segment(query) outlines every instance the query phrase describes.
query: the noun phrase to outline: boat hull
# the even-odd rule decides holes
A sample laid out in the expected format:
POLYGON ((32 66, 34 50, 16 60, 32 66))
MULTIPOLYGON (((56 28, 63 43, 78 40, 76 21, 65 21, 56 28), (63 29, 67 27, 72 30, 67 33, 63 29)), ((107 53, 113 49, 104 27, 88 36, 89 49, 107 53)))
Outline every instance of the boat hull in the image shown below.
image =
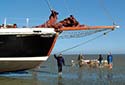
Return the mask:
POLYGON ((0 72, 2 73, 3 72, 7 72, 20 71, 30 69, 35 68, 41 64, 43 62, 41 61, 0 61, 0 72))
POLYGON ((50 49, 52 45, 53 41, 55 37, 56 36, 50 37, 41 37, 41 35, 28 35, 24 36, 18 35, 1 35, 0 38, 0 57, 19 57, 17 56, 23 57, 27 56, 27 57, 42 56, 47 56, 48 52, 50 49))
MULTIPOLYGON (((25 70, 34 68, 38 66, 43 62, 47 60, 50 55, 51 52, 54 46, 57 36, 57 34, 53 32, 54 33, 50 32, 45 31, 50 29, 41 30, 35 29, 35 31, 33 30, 28 30, 31 32, 25 32, 25 29, 24 31, 20 30, 17 32, 13 32, 12 30, 10 34, 10 30, 6 32, 2 33, 1 32, 0 38, 0 72, 3 72, 25 70), (44 32, 45 33, 40 33, 40 32, 44 32)), ((2 32, 3 32, 3 31, 0 30, 2 32)))

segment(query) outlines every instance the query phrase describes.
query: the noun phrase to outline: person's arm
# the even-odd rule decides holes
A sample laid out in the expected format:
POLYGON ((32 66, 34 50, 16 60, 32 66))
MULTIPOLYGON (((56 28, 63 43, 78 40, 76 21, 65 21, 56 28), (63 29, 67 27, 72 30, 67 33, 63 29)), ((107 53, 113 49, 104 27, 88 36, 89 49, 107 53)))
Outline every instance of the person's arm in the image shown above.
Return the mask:
POLYGON ((57 58, 56 54, 55 53, 54 56, 56 60, 57 58))

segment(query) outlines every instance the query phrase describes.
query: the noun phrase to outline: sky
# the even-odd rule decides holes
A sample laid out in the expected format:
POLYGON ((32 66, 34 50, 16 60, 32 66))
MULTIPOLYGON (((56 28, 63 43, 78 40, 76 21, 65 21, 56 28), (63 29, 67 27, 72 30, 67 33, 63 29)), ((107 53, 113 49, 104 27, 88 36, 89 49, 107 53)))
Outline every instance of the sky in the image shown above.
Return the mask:
MULTIPOLYGON (((81 53, 86 54, 105 54, 109 52, 111 52, 114 54, 125 54, 125 37, 124 39, 125 33, 125 10, 124 12, 125 7, 124 2, 125 4, 125 0, 48 0, 49 1, 50 3, 50 7, 55 10, 59 12, 58 21, 62 20, 72 14, 78 21, 82 24, 93 26, 98 25, 112 25, 114 20, 116 24, 120 26, 120 28, 115 30, 107 35, 105 35, 105 36, 85 44, 81 45, 82 46, 67 51, 63 53, 66 54, 72 54, 77 53, 77 54, 81 53), (103 1, 103 5, 102 3, 103 1)), ((8 23, 9 22, 13 22, 12 18, 13 19, 15 20, 19 19, 22 21, 16 21, 23 24, 24 25, 23 23, 26 22, 26 18, 28 18, 32 20, 32 25, 37 25, 45 22, 48 18, 50 14, 50 11, 48 6, 46 2, 47 0, 6 0, 1 0, 0 4, 0 8, 1 12, 0 15, 0 23, 1 25, 6 17, 8 23)), ((99 34, 95 34, 97 35, 93 35, 85 37, 80 38, 68 39, 58 39, 52 52, 53 53, 51 54, 60 52, 66 49, 93 38, 99 34)))

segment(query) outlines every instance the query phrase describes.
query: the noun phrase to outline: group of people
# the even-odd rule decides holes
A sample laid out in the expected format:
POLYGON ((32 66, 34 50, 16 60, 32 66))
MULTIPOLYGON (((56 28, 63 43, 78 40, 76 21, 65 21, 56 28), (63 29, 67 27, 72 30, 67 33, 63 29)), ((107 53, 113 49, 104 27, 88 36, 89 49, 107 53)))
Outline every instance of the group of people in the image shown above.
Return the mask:
MULTIPOLYGON (((107 57, 107 61, 110 69, 112 68, 113 56, 112 57, 111 53, 112 52, 108 53, 107 57)), ((99 59, 98 57, 99 65, 99 67, 102 63, 103 57, 100 53, 99 55, 99 59)))
MULTIPOLYGON (((65 61, 63 57, 62 58, 62 54, 59 54, 58 57, 55 53, 54 56, 57 61, 58 71, 59 75, 62 75, 62 70, 63 64, 65 67, 65 61)), ((107 60, 110 70, 112 67, 113 57, 111 53, 110 52, 107 56, 107 60)), ((100 53, 99 55, 99 59, 98 57, 99 65, 100 66, 101 65, 103 60, 103 57, 100 53)), ((79 61, 84 60, 82 55, 80 54, 78 57, 78 59, 79 61)), ((79 62, 79 64, 80 64, 80 63, 79 62)))
POLYGON ((10 24, 4 25, 6 24, 2 24, 1 26, 0 24, 0 28, 17 28, 17 24, 10 24))
POLYGON ((42 27, 55 28, 55 29, 57 32, 59 28, 66 27, 74 27, 83 26, 85 25, 80 25, 80 24, 73 15, 71 15, 68 17, 58 22, 57 23, 58 15, 59 13, 54 10, 51 10, 50 9, 51 13, 48 20, 43 24, 36 26, 34 26, 38 28, 42 27))

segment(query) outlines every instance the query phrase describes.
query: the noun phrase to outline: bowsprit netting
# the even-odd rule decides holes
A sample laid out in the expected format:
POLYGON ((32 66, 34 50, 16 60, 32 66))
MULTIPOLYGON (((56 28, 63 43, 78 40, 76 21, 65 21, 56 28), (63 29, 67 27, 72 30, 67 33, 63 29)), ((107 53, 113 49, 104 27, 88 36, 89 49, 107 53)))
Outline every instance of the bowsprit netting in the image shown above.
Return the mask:
POLYGON ((97 29, 95 30, 87 30, 73 31, 65 31, 60 34, 58 39, 65 39, 78 38, 85 37, 96 33, 108 31, 106 30, 112 30, 110 29, 97 29))

